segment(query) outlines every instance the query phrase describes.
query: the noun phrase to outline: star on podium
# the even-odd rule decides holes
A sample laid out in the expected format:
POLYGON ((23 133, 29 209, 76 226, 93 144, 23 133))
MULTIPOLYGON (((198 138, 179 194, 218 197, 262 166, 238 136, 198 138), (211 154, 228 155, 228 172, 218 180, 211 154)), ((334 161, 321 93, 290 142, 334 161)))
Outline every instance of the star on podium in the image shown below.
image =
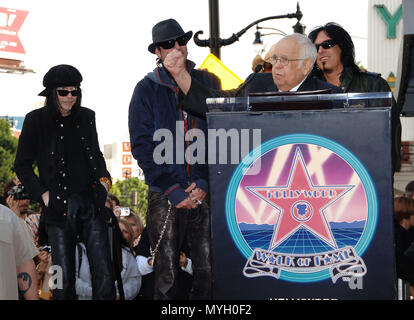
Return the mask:
POLYGON ((277 209, 278 215, 269 249, 272 250, 300 229, 304 228, 310 232, 316 237, 322 240, 334 248, 338 248, 329 224, 325 216, 324 210, 340 198, 355 186, 348 185, 335 185, 315 186, 310 177, 299 146, 295 152, 286 186, 281 186, 245 187, 251 192, 277 209))

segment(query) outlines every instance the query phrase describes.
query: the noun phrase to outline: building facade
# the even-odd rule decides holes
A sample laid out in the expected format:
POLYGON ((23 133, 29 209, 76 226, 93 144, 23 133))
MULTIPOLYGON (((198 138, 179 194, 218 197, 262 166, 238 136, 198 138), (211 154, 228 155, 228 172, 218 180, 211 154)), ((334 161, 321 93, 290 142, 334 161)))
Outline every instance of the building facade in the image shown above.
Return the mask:
POLYGON ((134 160, 131 151, 130 142, 124 142, 118 143, 117 142, 110 144, 104 144, 104 156, 108 171, 109 171, 114 183, 118 180, 122 180, 126 178, 136 177, 144 181, 144 175, 142 170, 137 164, 136 160, 134 160))

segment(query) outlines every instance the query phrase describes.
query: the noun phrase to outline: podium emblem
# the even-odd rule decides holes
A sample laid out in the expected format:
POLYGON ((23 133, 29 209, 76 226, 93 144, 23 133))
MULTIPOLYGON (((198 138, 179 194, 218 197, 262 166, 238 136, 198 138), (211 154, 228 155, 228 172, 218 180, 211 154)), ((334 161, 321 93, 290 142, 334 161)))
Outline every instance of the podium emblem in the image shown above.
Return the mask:
POLYGON ((242 272, 248 278, 268 276, 281 280, 297 282, 313 282, 331 279, 334 284, 339 279, 353 283, 358 279, 362 279, 367 270, 362 257, 368 247, 375 232, 378 210, 377 198, 374 186, 368 172, 359 160, 345 147, 334 141, 320 136, 305 134, 294 134, 274 138, 262 144, 259 149, 251 152, 246 161, 242 161, 233 173, 226 193, 226 221, 234 243, 247 260, 242 272), (251 175, 248 170, 253 168, 256 161, 260 161, 260 173, 251 175))

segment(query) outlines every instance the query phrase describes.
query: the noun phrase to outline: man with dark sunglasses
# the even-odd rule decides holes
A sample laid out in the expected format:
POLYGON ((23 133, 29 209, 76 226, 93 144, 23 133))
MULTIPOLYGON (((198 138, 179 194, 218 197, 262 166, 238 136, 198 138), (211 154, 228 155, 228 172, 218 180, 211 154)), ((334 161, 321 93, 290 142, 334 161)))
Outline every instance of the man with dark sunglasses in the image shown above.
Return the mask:
MULTIPOLYGON (((323 26, 320 26, 311 31, 308 36, 316 46, 317 50, 317 57, 312 74, 319 78, 339 87, 345 92, 390 92, 391 90, 387 82, 377 73, 362 71, 355 62, 355 51, 353 42, 351 37, 343 27, 333 22, 329 22, 323 26)), ((392 131, 393 135, 392 144, 392 154, 394 172, 399 168, 400 164, 401 133, 400 113, 394 100, 392 108, 392 131)), ((369 106, 374 107, 375 103, 369 99, 369 106)))
MULTIPOLYGON (((208 203, 208 179, 206 162, 191 161, 188 157, 184 157, 191 143, 197 141, 197 134, 190 139, 191 132, 201 131, 206 135, 206 121, 185 112, 182 106, 183 94, 164 66, 164 60, 171 51, 179 51, 185 58, 186 70, 207 87, 220 88, 220 79, 206 71, 195 70, 193 61, 187 60, 187 44, 192 36, 192 31, 185 32, 175 19, 169 19, 157 23, 152 30, 152 42, 147 49, 157 56, 157 67, 136 85, 129 107, 129 129, 132 154, 144 172, 146 183, 149 187, 147 224, 154 264, 154 299, 176 299, 180 290, 178 280, 180 250, 185 240, 188 244, 193 261, 194 278, 190 298, 195 299, 211 299, 210 213, 208 203), (168 131, 174 139, 169 142, 154 138, 161 130, 168 131), (173 152, 163 158, 161 150, 173 152)), ((197 157, 197 152, 191 156, 197 157)))
POLYGON ((77 299, 75 288, 75 247, 78 237, 85 243, 91 268, 93 299, 114 300, 116 296, 114 271, 111 259, 107 224, 108 216, 105 205, 106 196, 111 184, 111 178, 100 150, 95 123, 95 112, 87 108, 81 106, 81 95, 80 84, 83 77, 76 68, 70 65, 58 65, 51 68, 45 75, 43 81, 45 88, 39 95, 46 97, 45 106, 30 112, 26 115, 18 145, 14 168, 20 180, 34 200, 38 201, 42 206, 41 223, 45 223, 48 239, 50 243, 53 265, 59 269, 56 275, 60 279, 59 284, 53 291, 53 300, 69 300, 77 299), (37 163, 38 175, 33 168, 33 163, 37 163))

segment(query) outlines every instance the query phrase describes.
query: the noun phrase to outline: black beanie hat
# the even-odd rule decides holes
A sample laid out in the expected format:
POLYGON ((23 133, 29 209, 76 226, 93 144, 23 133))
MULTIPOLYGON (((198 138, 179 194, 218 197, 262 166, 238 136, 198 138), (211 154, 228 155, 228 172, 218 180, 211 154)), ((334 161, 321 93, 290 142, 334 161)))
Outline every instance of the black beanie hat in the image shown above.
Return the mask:
POLYGON ((46 73, 43 79, 43 85, 46 89, 39 93, 39 96, 47 96, 53 88, 67 86, 72 86, 79 87, 81 82, 83 79, 81 73, 74 67, 70 65, 62 64, 53 67, 46 73))

